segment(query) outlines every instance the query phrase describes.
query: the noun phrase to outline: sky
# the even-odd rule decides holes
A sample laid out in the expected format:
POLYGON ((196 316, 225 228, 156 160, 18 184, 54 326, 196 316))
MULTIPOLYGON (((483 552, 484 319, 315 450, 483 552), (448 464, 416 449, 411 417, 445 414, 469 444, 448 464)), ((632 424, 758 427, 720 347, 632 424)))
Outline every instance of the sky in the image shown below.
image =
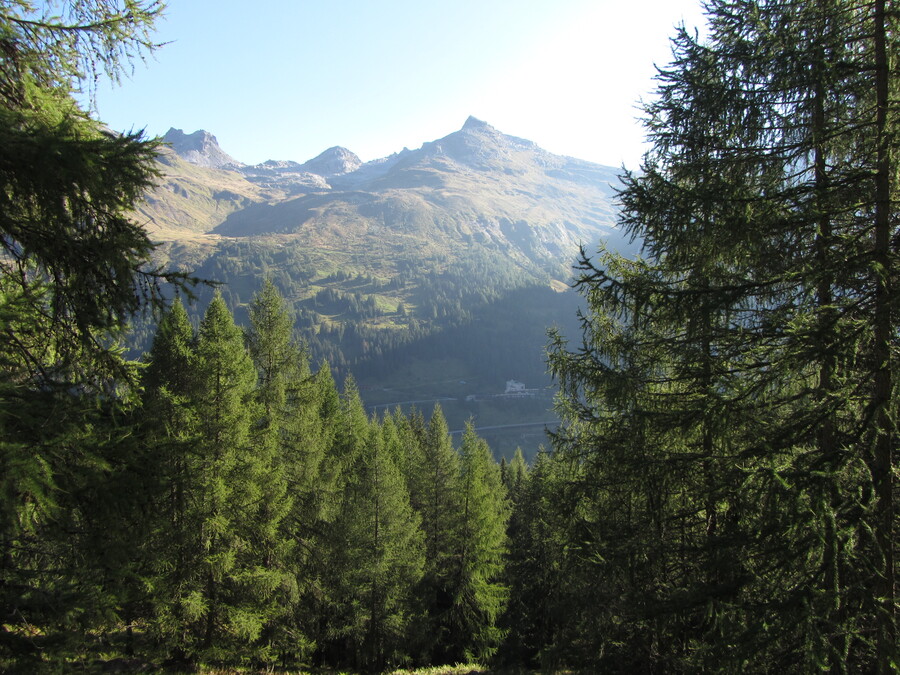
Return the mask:
POLYGON ((681 21, 690 29, 704 26, 700 0, 247 0, 169 0, 165 16, 157 23, 156 39, 164 44, 116 87, 101 82, 95 101, 96 115, 115 130, 145 129, 149 135, 163 135, 171 126, 189 133, 202 128, 215 135, 224 151, 248 165, 275 158, 303 162, 338 144, 369 161, 442 137, 459 129, 471 114, 505 133, 531 140, 548 151, 617 167, 637 168, 645 147, 638 103, 653 96, 655 65, 665 66, 671 59, 670 38, 681 21))

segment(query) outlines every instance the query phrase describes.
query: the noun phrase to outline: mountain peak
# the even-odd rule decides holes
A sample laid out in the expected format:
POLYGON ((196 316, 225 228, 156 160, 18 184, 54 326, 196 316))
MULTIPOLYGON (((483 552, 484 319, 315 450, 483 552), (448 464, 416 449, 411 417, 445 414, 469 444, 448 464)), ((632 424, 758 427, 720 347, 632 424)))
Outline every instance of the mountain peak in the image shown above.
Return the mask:
POLYGON ((172 128, 169 129, 163 137, 163 142, 168 143, 178 155, 190 163, 204 167, 220 169, 225 168, 235 168, 243 165, 223 151, 220 147, 215 136, 204 130, 198 130, 190 134, 185 134, 181 129, 172 128))
POLYGON ((470 115, 465 122, 461 130, 491 129, 494 129, 489 124, 475 117, 470 115))
POLYGON ((354 171, 360 167, 362 163, 360 159, 356 154, 341 146, 335 146, 326 150, 314 158, 301 165, 301 170, 325 177, 339 176, 354 171))

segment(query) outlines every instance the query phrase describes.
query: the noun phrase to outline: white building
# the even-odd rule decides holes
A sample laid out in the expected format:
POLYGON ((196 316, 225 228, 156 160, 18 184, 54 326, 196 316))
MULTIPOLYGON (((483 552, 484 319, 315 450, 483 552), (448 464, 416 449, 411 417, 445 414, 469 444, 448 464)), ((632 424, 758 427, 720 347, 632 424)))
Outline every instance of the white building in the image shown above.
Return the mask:
POLYGON ((511 379, 506 382, 506 387, 505 394, 521 394, 525 393, 525 387, 524 383, 511 379))

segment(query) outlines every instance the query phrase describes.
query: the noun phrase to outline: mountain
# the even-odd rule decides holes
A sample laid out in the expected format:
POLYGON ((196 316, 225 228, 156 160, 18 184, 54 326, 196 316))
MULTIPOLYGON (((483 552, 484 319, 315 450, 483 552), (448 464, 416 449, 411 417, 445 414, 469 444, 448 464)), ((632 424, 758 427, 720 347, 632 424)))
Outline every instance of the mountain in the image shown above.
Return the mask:
POLYGON ((190 134, 186 134, 180 129, 170 128, 163 138, 163 142, 171 146, 176 153, 188 161, 199 166, 217 169, 238 167, 242 164, 220 149, 216 137, 202 129, 190 134))
MULTIPOLYGON (((370 405, 429 400, 443 398, 460 402, 442 404, 452 425, 475 413, 485 421, 522 421, 491 396, 503 391, 506 380, 515 379, 538 391, 549 385, 542 354, 548 324, 568 322, 566 334, 577 334, 576 297, 566 289, 579 244, 593 250, 601 240, 612 249, 626 250, 629 245, 616 227, 615 192, 619 182, 617 169, 547 152, 530 141, 507 135, 471 116, 459 130, 414 149, 364 163, 348 149, 336 146, 307 161, 273 160, 248 166, 227 155, 210 133, 171 130, 164 139, 171 145, 159 156, 162 177, 138 215, 159 245, 159 261, 224 283, 221 290, 239 320, 264 276, 274 279, 294 311, 299 336, 308 344, 314 360, 327 359, 338 376, 354 373, 370 405)), ((530 417, 545 417, 548 400, 531 401, 530 417)), ((137 340, 146 342, 153 329, 137 327, 137 340)), ((201 292, 201 306, 212 292, 201 292)))
POLYGON ((322 176, 326 178, 344 175, 357 170, 363 164, 358 156, 343 147, 331 147, 316 157, 304 163, 300 168, 304 171, 322 176))
POLYGON ((502 252, 526 267, 540 268, 562 282, 567 279, 569 263, 579 244, 609 240, 615 249, 625 245, 615 227, 616 211, 613 201, 618 178, 616 169, 549 153, 529 141, 503 134, 484 122, 470 117, 460 130, 423 146, 365 164, 346 148, 335 147, 304 163, 271 160, 251 167, 238 163, 217 146, 215 137, 202 130, 188 136, 170 131, 166 138, 191 139, 171 144, 179 157, 200 168, 230 168, 228 179, 220 174, 179 169, 170 160, 164 169, 169 182, 151 195, 156 212, 145 211, 154 226, 168 225, 167 238, 178 238, 171 228, 177 222, 190 231, 236 239, 265 236, 287 238, 318 248, 335 241, 362 245, 401 246, 416 240, 428 252, 471 246, 502 252), (196 210, 198 198, 204 214, 192 220, 171 217, 167 223, 158 206, 162 203, 172 212, 196 210))

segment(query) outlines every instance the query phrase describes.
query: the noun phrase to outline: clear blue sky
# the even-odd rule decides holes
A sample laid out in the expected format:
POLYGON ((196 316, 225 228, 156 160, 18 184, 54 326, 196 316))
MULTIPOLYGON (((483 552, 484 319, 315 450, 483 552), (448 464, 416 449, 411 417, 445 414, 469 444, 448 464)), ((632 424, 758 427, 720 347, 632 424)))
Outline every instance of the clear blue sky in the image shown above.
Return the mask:
POLYGON ((654 63, 667 64, 671 53, 668 39, 680 21, 691 27, 703 25, 700 0, 259 0, 170 0, 166 15, 158 26, 157 38, 166 44, 117 88, 101 85, 97 99, 98 116, 116 130, 142 128, 160 136, 171 126, 191 132, 202 127, 216 135, 224 150, 247 164, 274 159, 308 160, 330 146, 343 145, 368 161, 445 135, 460 128, 469 114, 485 120, 501 131, 531 140, 550 151, 610 165, 636 167, 642 152, 643 131, 636 119, 638 101, 653 92, 654 63))

